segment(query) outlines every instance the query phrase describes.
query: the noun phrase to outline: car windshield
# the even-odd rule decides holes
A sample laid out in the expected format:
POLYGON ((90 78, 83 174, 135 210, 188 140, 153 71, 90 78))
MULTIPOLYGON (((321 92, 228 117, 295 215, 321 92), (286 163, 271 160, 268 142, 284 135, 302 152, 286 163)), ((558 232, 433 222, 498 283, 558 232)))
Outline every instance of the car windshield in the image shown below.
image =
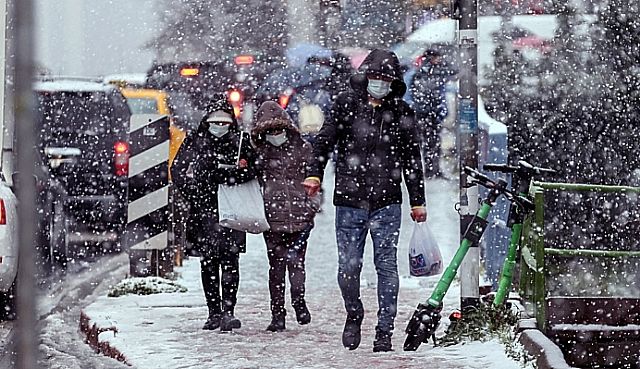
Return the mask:
POLYGON ((127 98, 127 103, 130 109, 132 114, 157 114, 159 111, 158 107, 157 100, 153 98, 127 98))

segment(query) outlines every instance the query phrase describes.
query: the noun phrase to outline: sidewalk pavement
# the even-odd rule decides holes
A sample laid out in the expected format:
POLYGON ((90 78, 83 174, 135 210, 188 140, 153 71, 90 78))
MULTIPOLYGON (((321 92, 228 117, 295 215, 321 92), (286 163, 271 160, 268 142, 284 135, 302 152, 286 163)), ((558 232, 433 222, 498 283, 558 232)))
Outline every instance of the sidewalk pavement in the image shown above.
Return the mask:
MULTIPOLYGON (((439 277, 413 278, 408 276, 408 241, 412 230, 408 207, 406 203, 403 207, 403 223, 398 251, 398 261, 401 280, 395 332, 392 340, 395 351, 387 353, 372 353, 372 345, 375 333, 377 303, 375 271, 372 264, 371 245, 366 248, 361 291, 366 313, 362 328, 362 342, 358 350, 350 351, 341 346, 341 336, 345 315, 343 304, 337 282, 337 255, 333 225, 335 210, 329 204, 318 217, 310 239, 307 257, 307 303, 312 315, 312 323, 304 326, 297 325, 293 311, 289 306, 286 332, 272 333, 265 330, 270 321, 268 282, 268 264, 262 236, 248 235, 247 254, 241 255, 240 282, 236 315, 242 322, 242 328, 229 333, 201 330, 207 314, 200 278, 199 259, 188 258, 182 267, 176 268, 179 276, 176 282, 189 289, 184 293, 166 293, 146 296, 130 295, 115 298, 101 297, 82 311, 81 330, 89 343, 103 353, 137 368, 223 368, 227 369, 254 368, 426 368, 492 368, 499 369, 520 368, 519 364, 507 358, 502 345, 494 341, 469 343, 445 348, 424 344, 415 352, 402 352, 406 323, 418 303, 427 299, 439 277)), ((457 196, 456 186, 445 180, 436 180, 429 183, 430 224, 442 249, 445 263, 450 260, 457 247, 457 215, 452 208, 457 196)), ((442 335, 447 324, 446 313, 459 306, 459 287, 455 281, 444 301, 445 316, 438 335, 442 335)))

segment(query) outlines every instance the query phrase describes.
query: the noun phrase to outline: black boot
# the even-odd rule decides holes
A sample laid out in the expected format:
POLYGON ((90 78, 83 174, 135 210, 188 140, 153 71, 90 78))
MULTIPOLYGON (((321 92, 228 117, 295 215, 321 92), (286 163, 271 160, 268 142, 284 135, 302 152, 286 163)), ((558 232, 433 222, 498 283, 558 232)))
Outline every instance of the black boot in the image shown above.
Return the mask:
POLYGON ((268 327, 266 329, 267 331, 274 332, 280 332, 285 330, 285 315, 272 315, 272 320, 268 327))
POLYGON ((224 314, 223 313, 220 325, 220 331, 223 332, 229 332, 233 330, 231 329, 237 329, 241 328, 241 321, 237 318, 234 316, 232 312, 228 312, 224 314))
POLYGON ((383 331, 376 331, 375 339, 373 345, 373 352, 384 352, 393 351, 392 346, 391 339, 392 333, 383 331))
POLYGON ((363 318, 363 315, 353 315, 349 314, 346 319, 342 336, 342 340, 343 346, 350 350, 354 350, 359 346, 361 339, 361 326, 363 318))
POLYGON ((216 313, 210 312, 209 316, 202 329, 205 330, 214 330, 220 327, 221 321, 221 316, 223 316, 219 313, 216 313))
POLYGON ((305 325, 310 323, 311 321, 311 315, 304 301, 300 302, 298 302, 294 305, 293 306, 296 314, 296 318, 297 322, 301 325, 305 325))

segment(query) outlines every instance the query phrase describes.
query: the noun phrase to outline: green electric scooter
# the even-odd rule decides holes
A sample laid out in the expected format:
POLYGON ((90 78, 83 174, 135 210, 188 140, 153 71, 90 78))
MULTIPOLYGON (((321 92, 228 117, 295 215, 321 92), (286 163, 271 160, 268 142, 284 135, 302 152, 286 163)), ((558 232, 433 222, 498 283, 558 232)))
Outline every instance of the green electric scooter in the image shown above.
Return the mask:
MULTIPOLYGON (((505 259, 499 280, 498 288, 493 301, 493 306, 501 306, 505 301, 508 296, 511 286, 521 239, 523 225, 526 215, 535 209, 533 207, 523 206, 517 201, 511 201, 507 224, 511 231, 511 236, 507 255, 505 259)), ((549 174, 556 174, 555 170, 533 166, 525 161, 519 161, 517 166, 512 166, 504 164, 488 164, 483 166, 483 170, 512 174, 512 188, 515 188, 519 197, 527 197, 531 183, 534 177, 538 175, 549 174)))
MULTIPOLYGON (((534 209, 534 204, 526 195, 526 189, 520 193, 514 193, 509 189, 506 181, 502 179, 495 181, 470 167, 465 167, 464 172, 469 176, 469 181, 474 182, 490 190, 486 198, 465 232, 461 244, 449 265, 444 272, 430 298, 423 304, 419 304, 406 329, 407 337, 404 344, 404 351, 415 351, 421 343, 426 342, 431 338, 435 341, 435 332, 439 325, 441 319, 442 301, 454 278, 458 269, 471 246, 478 243, 487 226, 487 218, 498 197, 503 195, 513 204, 524 211, 517 210, 523 214, 534 209)), ((525 162, 520 162, 518 167, 498 166, 492 168, 517 173, 513 168, 530 168, 537 169, 539 173, 542 168, 536 168, 525 162)), ((513 267, 511 267, 511 272, 503 273, 503 286, 507 292, 510 284, 513 267), (507 278, 510 283, 506 285, 507 278)), ((520 237, 518 234, 514 244, 517 252, 520 237)), ((521 232, 521 226, 515 228, 521 232)), ((515 263, 515 253, 513 259, 515 263)))

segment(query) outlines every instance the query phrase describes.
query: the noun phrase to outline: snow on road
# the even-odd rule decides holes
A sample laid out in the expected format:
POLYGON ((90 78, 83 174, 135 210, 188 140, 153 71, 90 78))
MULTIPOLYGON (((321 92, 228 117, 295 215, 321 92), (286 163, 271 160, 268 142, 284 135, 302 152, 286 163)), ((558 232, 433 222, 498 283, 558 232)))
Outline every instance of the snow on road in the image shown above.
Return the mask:
MULTIPOLYGON (((241 277, 236 314, 242 321, 243 327, 230 334, 201 330, 207 314, 200 282, 198 258, 188 259, 179 271, 182 275, 177 281, 190 289, 187 293, 113 298, 101 297, 84 311, 102 326, 117 326, 118 332, 104 332, 99 336, 121 351, 135 368, 351 368, 358 367, 387 368, 520 368, 519 364, 507 358, 502 345, 496 342, 477 342, 445 348, 425 344, 416 352, 403 352, 404 328, 417 303, 426 299, 439 277, 409 278, 408 247, 412 223, 409 216, 409 204, 403 204, 403 218, 398 255, 401 286, 395 334, 393 338, 394 352, 373 354, 372 349, 376 319, 376 277, 370 243, 366 249, 362 283, 362 293, 366 311, 361 347, 351 352, 342 347, 340 339, 345 316, 342 300, 337 282, 337 257, 334 226, 334 208, 331 204, 332 175, 326 177, 327 202, 310 237, 307 259, 307 297, 313 323, 300 327, 291 308, 287 317, 287 330, 278 334, 264 331, 270 321, 268 281, 268 264, 262 236, 250 235, 246 254, 241 256, 241 277)), ((453 207, 457 199, 457 181, 435 180, 428 183, 429 222, 440 244, 446 263, 450 260, 458 245, 458 216, 453 207)), ((445 314, 459 305, 459 287, 455 282, 445 300, 445 314)), ((447 321, 446 317, 440 329, 440 335, 447 321)))
POLYGON ((98 354, 84 343, 78 329, 80 312, 81 308, 91 303, 99 296, 105 295, 109 287, 124 277, 128 270, 128 256, 124 254, 113 256, 106 256, 97 260, 93 263, 83 263, 85 269, 75 268, 75 272, 69 272, 46 293, 42 293, 39 297, 39 312, 41 319, 39 323, 40 335, 39 347, 41 356, 40 361, 41 367, 56 369, 114 369, 127 367, 111 359, 98 354))

